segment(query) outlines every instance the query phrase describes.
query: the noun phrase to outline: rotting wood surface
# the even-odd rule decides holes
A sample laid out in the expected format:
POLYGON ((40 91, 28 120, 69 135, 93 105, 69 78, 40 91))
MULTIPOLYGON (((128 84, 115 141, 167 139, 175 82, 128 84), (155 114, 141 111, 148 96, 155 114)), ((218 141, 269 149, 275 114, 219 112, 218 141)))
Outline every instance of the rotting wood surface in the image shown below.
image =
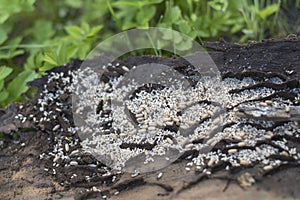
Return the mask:
MULTIPOLYGON (((49 169, 49 162, 39 159, 40 154, 49 150, 53 141, 48 139, 49 135, 40 130, 20 129, 22 133, 18 144, 13 143, 11 139, 7 137, 5 146, 0 151, 0 186, 1 199, 100 199, 106 196, 112 199, 228 199, 252 199, 256 198, 263 199, 300 199, 300 170, 298 161, 292 162, 277 169, 272 170, 265 173, 255 167, 239 168, 229 173, 218 166, 211 170, 218 172, 210 176, 199 173, 185 171, 185 166, 188 161, 183 158, 189 155, 184 155, 180 160, 158 172, 146 174, 132 178, 130 174, 123 174, 116 176, 116 183, 111 182, 112 176, 102 177, 86 182, 85 175, 98 172, 93 168, 83 165, 73 166, 67 169, 61 169, 57 175, 51 175, 43 169, 49 169), (257 182, 252 186, 245 188, 241 187, 242 178, 237 179, 247 172, 251 173, 257 182), (75 180, 67 180, 71 173, 79 174, 75 180), (163 172, 161 178, 157 178, 159 172, 163 172), (62 181, 66 185, 61 185, 62 181)), ((275 41, 269 40, 261 43, 251 43, 244 45, 230 44, 222 42, 208 43, 204 45, 211 50, 211 56, 219 68, 223 77, 233 77, 241 79, 242 77, 249 76, 259 79, 277 76, 285 80, 277 94, 289 98, 291 94, 289 90, 295 84, 299 84, 300 70, 300 40, 292 40, 275 41)), ((181 60, 144 56, 142 57, 132 57, 123 63, 127 65, 135 65, 150 62, 156 62, 169 65, 179 69, 187 63, 181 60)), ((12 105, 8 110, 1 111, 0 116, 2 123, 1 130, 15 130, 20 128, 31 128, 29 124, 18 124, 9 117, 18 111, 18 107, 12 105)), ((286 136, 286 139, 299 149, 299 139, 286 136)), ((70 67, 78 67, 81 62, 75 61, 65 67, 54 69, 58 71, 70 67)), ((95 159, 84 155, 81 162, 89 163, 95 159)), ((37 84, 44 83, 41 79, 37 84)), ((274 87, 272 84, 267 87, 274 87)))

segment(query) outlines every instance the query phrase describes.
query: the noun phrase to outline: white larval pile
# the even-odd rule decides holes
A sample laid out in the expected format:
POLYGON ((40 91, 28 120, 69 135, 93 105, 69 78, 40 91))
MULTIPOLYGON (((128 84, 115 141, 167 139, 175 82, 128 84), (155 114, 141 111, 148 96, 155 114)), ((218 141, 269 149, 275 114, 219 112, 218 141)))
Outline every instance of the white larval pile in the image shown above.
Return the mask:
MULTIPOLYGON (((275 96, 268 100, 264 100, 278 91, 270 87, 259 87, 242 90, 238 92, 229 92, 235 89, 239 89, 254 85, 260 82, 250 77, 246 77, 240 80, 235 78, 227 78, 220 80, 215 77, 199 76, 196 85, 187 89, 175 81, 172 87, 155 87, 150 84, 146 87, 150 90, 142 89, 136 90, 134 94, 127 95, 139 86, 133 81, 126 86, 118 87, 124 76, 120 75, 110 79, 106 82, 100 81, 99 77, 90 68, 83 70, 52 73, 48 75, 48 81, 40 95, 36 109, 40 114, 18 117, 21 121, 32 120, 42 127, 44 122, 56 120, 59 114, 64 123, 57 121, 56 125, 51 127, 52 131, 62 134, 79 132, 82 147, 112 169, 121 170, 128 167, 135 172, 160 168, 160 163, 170 163, 176 160, 185 152, 193 150, 199 152, 197 156, 192 156, 187 166, 188 172, 193 168, 204 173, 211 174, 210 169, 222 162, 227 170, 234 167, 259 165, 266 171, 286 163, 290 160, 294 162, 299 162, 300 152, 289 140, 299 140, 299 125, 297 121, 284 121, 279 124, 272 120, 259 120, 255 118, 258 112, 254 112, 253 116, 243 117, 237 114, 238 108, 258 108, 264 110, 271 107, 276 107, 284 109, 286 113, 290 112, 289 108, 295 105, 300 99, 300 88, 295 88, 291 90, 298 95, 294 100, 286 100, 275 96), (66 93, 69 95, 74 94, 73 105, 66 104, 59 98, 66 93), (81 126, 75 126, 68 117, 62 114, 64 110, 73 110, 76 124, 81 126), (57 81, 55 92, 49 92, 46 85, 57 81), (272 155, 281 155, 289 159, 283 160, 272 155), (215 146, 223 141, 228 141, 220 148, 215 146), (63 128, 63 124, 68 124, 69 128, 63 128), (56 109, 50 109, 54 105, 56 109)), ((66 166, 77 165, 78 162, 70 159, 70 154, 75 155, 78 150, 74 149, 78 142, 78 138, 68 137, 69 143, 64 146, 61 139, 56 139, 59 143, 49 155, 53 157, 53 167, 58 159, 67 160, 66 166)), ((275 84, 283 84, 284 80, 277 77, 268 80, 275 84)), ((115 66, 108 64, 114 68, 129 69, 125 66, 115 66)))
MULTIPOLYGON (((95 81, 99 79, 93 71, 87 68, 84 73, 77 74, 76 85, 79 89, 76 94, 79 99, 76 108, 87 111, 84 116, 84 122, 80 129, 85 137, 82 142, 83 147, 112 168, 120 170, 129 166, 131 170, 149 170, 146 165, 150 165, 153 169, 162 162, 167 161, 171 163, 187 150, 196 150, 201 152, 197 158, 193 158, 193 163, 197 166, 203 166, 206 159, 210 167, 220 161, 230 162, 231 166, 248 165, 261 160, 266 165, 275 165, 279 162, 273 162, 266 160, 270 155, 278 153, 279 149, 267 144, 263 144, 254 149, 235 149, 235 146, 240 147, 246 146, 255 147, 257 142, 268 138, 271 133, 267 129, 273 126, 275 122, 240 118, 236 113, 236 106, 260 106, 261 100, 275 93, 275 89, 264 87, 249 89, 236 93, 230 93, 229 91, 257 84, 259 82, 249 77, 240 80, 233 78, 227 78, 221 81, 215 77, 203 76, 198 78, 197 83, 194 87, 184 88, 176 81, 172 87, 157 88, 153 87, 150 91, 141 90, 130 96, 132 98, 126 98, 128 93, 138 87, 133 80, 126 86, 118 87, 124 76, 111 79, 107 83, 95 81), (214 145, 225 139, 230 139, 237 142, 230 147, 227 153, 215 151, 210 152, 214 145), (262 125, 265 129, 258 129, 253 126, 244 124, 251 121, 262 125), (102 111, 96 112, 100 101, 102 105, 102 111), (233 124, 227 128, 227 124, 233 124), (82 86, 78 87, 79 82, 82 86), (81 88, 89 88, 85 90, 81 88)), ((265 106, 281 105, 288 106, 293 103, 288 100, 277 99, 265 106)), ((298 137, 298 122, 288 122, 296 128, 290 131, 298 137)), ((298 159, 299 154, 294 154, 284 144, 280 145, 291 155, 298 159)), ((280 84, 278 78, 272 78, 272 82, 280 84)), ((274 134, 281 134, 274 129, 274 134)))

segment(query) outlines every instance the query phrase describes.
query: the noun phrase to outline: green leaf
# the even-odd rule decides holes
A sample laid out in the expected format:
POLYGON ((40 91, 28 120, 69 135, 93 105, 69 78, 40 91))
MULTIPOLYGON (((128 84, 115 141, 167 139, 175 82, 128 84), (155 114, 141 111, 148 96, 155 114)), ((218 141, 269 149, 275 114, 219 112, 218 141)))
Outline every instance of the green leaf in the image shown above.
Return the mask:
POLYGON ((28 87, 26 86, 27 82, 31 81, 35 78, 37 74, 32 70, 27 70, 22 72, 18 75, 18 76, 9 83, 7 87, 7 92, 9 93, 9 97, 6 99, 7 103, 14 100, 18 97, 23 93, 27 91, 28 87))
POLYGON ((0 80, 2 80, 8 76, 13 70, 10 68, 6 66, 0 66, 0 80))
POLYGON ((24 53, 25 51, 21 49, 19 50, 17 50, 18 46, 22 39, 22 37, 16 37, 16 38, 9 40, 8 46, 11 47, 6 51, 4 50, 0 51, 0 59, 10 59, 19 55, 25 54, 24 53))
POLYGON ((186 21, 184 20, 180 20, 182 21, 178 22, 178 25, 179 31, 185 34, 189 34, 191 32, 191 28, 190 24, 186 21))
POLYGON ((176 49, 181 51, 185 51, 191 49, 192 45, 192 40, 188 39, 188 40, 183 41, 180 43, 176 45, 176 49))
POLYGON ((67 53, 68 53, 67 50, 66 45, 63 41, 59 47, 58 46, 57 53, 57 60, 58 58, 57 64, 59 65, 64 64, 68 62, 67 53))
POLYGON ((66 32, 71 36, 74 38, 82 37, 84 34, 84 29, 83 31, 80 27, 76 26, 68 26, 66 27, 65 28, 66 32))
POLYGON ((31 11, 35 8, 34 7, 35 0, 20 0, 16 1, 6 0, 1 0, 0 7, 0 24, 4 23, 4 22, 10 18, 13 14, 18 13, 22 11, 31 11))
POLYGON ((137 14, 136 17, 137 23, 140 25, 148 24, 149 21, 154 17, 156 10, 157 9, 153 6, 149 6, 149 7, 141 9, 137 14))
POLYGON ((0 80, 0 92, 3 88, 4 84, 4 80, 0 80))
POLYGON ((12 52, 11 51, 10 58, 13 58, 20 55, 22 55, 26 52, 22 49, 18 49, 20 50, 16 50, 12 52))
POLYGON ((34 4, 36 0, 28 0, 24 1, 20 1, 20 6, 22 9, 22 10, 26 11, 30 11, 34 10, 34 4))
POLYGON ((35 57, 34 59, 35 55, 33 54, 31 54, 27 59, 25 65, 24 64, 24 69, 28 70, 33 69, 35 69, 35 65, 34 61, 35 57))
POLYGON ((173 42, 177 44, 181 43, 183 39, 183 38, 180 33, 176 32, 173 32, 172 36, 173 34, 173 42))
POLYGON ((205 31, 201 30, 197 30, 197 34, 201 37, 208 38, 210 36, 209 31, 208 33, 205 29, 205 31))
POLYGON ((249 37, 254 37, 254 31, 249 29, 243 29, 242 32, 249 37))
POLYGON ((259 12, 259 16, 263 19, 265 19, 269 16, 279 11, 279 8, 280 4, 274 4, 267 6, 267 7, 259 12))
POLYGON ((124 22, 126 23, 122 24, 122 30, 126 30, 137 27, 137 24, 135 22, 127 21, 129 22, 124 22))
POLYGON ((231 33, 235 33, 241 30, 244 26, 245 25, 241 24, 238 23, 234 25, 231 29, 231 33))
POLYGON ((78 49, 77 53, 76 51, 76 56, 77 56, 81 59, 86 59, 86 56, 89 51, 91 47, 91 45, 89 44, 84 44, 79 48, 78 49))
POLYGON ((174 36, 172 33, 174 32, 170 31, 165 31, 167 32, 162 32, 163 36, 162 34, 162 39, 167 40, 171 40, 175 37, 174 36))
MULTIPOLYGON (((44 57, 42 53, 43 52, 38 52, 36 56, 35 57, 35 63, 34 61, 35 67, 39 67, 41 66, 44 59, 44 57)), ((35 69, 37 68, 33 68, 35 69)))
POLYGON ((181 15, 181 11, 179 7, 177 6, 171 7, 169 3, 168 2, 167 7, 164 18, 164 22, 171 24, 172 24, 178 21, 181 15))
POLYGON ((84 22, 81 23, 81 28, 83 35, 84 35, 90 31, 90 27, 88 23, 84 22))
POLYGON ((44 58, 42 52, 39 52, 35 54, 32 54, 28 57, 24 66, 24 69, 29 70, 33 70, 37 69, 42 66, 42 63, 44 58))
POLYGON ((227 9, 228 5, 228 1, 226 0, 215 0, 208 2, 208 5, 218 11, 223 11, 223 12, 227 9))
POLYGON ((8 37, 6 32, 2 29, 0 29, 0 45, 6 41, 8 37))
POLYGON ((130 1, 124 1, 120 0, 122 1, 117 1, 113 3, 112 2, 112 6, 115 6, 113 7, 118 6, 127 6, 134 7, 138 7, 141 5, 136 2, 130 1))
POLYGON ((109 0, 106 0, 106 3, 111 15, 112 15, 112 17, 116 23, 120 30, 121 29, 122 31, 122 24, 120 20, 117 16, 115 12, 114 13, 114 9, 113 9, 111 4, 109 0))
MULTIPOLYGON (((68 58, 67 62, 70 60, 68 59, 75 58, 78 51, 80 47, 68 46, 70 47, 67 47, 68 56, 66 57, 68 58)), ((87 52, 91 49, 89 49, 85 52, 87 52)))
POLYGON ((19 55, 25 54, 23 53, 26 51, 22 50, 15 50, 17 51, 9 52, 0 52, 0 59, 10 59, 19 55))
POLYGON ((81 8, 83 1, 81 0, 66 0, 65 3, 71 7, 74 8, 81 8))
POLYGON ((0 24, 4 23, 9 17, 10 15, 6 13, 1 13, 0 18, 0 24))
POLYGON ((48 50, 47 52, 46 50, 44 57, 44 61, 52 65, 57 66, 58 66, 58 60, 56 52, 53 50, 48 50))
POLYGON ((92 37, 96 35, 103 27, 102 25, 98 25, 98 26, 93 27, 90 32, 85 36, 89 37, 92 37))
POLYGON ((46 73, 45 72, 49 70, 54 69, 52 68, 58 65, 53 65, 49 63, 45 62, 42 66, 42 67, 39 68, 39 74, 41 75, 45 75, 46 73))
POLYGON ((124 0, 120 0, 115 2, 111 5, 116 6, 127 6, 140 8, 144 6, 149 5, 157 4, 163 2, 163 0, 151 0, 139 1, 141 0, 133 1, 124 0))
POLYGON ((9 95, 10 94, 6 91, 4 90, 0 92, 0 102, 2 102, 7 99, 7 98, 9 95))
POLYGON ((28 32, 30 33, 28 34, 32 34, 35 40, 34 42, 37 43, 41 44, 44 43, 50 39, 55 34, 55 30, 52 22, 47 20, 41 19, 42 20, 37 20, 34 25, 28 32))

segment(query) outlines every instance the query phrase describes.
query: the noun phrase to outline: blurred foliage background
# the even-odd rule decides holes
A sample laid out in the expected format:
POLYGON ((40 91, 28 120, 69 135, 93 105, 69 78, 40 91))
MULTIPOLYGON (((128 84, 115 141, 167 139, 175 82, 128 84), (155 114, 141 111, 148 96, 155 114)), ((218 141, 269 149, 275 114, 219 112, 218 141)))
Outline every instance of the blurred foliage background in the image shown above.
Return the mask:
POLYGON ((170 0, 166 1, 160 0, 67 0, 61 1, 39 0, 0 0, 0 107, 4 107, 13 101, 22 102, 33 96, 35 91, 26 86, 27 82, 44 75, 46 71, 54 67, 68 63, 73 58, 84 59, 92 48, 98 43, 119 32, 133 28, 158 27, 171 28, 186 34, 201 43, 208 41, 214 41, 222 38, 230 42, 244 42, 251 40, 259 41, 265 38, 283 37, 290 33, 300 33, 300 0, 245 0, 241 1, 231 0, 170 0))

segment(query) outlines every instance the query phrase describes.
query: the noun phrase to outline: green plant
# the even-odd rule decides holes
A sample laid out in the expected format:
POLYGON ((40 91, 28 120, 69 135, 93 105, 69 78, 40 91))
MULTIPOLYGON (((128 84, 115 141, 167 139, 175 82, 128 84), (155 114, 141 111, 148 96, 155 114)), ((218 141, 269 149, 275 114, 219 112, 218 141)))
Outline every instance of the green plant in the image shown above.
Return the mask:
POLYGON ((87 23, 83 22, 80 27, 78 26, 70 26, 64 27, 68 35, 64 37, 59 39, 56 46, 51 48, 46 48, 44 54, 44 65, 39 69, 43 72, 53 68, 53 67, 61 65, 66 63, 72 58, 76 57, 82 59, 86 57, 88 52, 92 49, 92 45, 94 44, 95 37, 97 33, 101 30, 103 26, 99 25, 92 28, 87 23))
POLYGON ((2 102, 8 97, 8 93, 4 87, 4 83, 5 79, 12 71, 12 69, 8 67, 5 66, 1 66, 0 69, 0 101, 2 102))
POLYGON ((258 1, 259 0, 254 0, 254 4, 252 5, 247 1, 242 1, 242 3, 240 7, 239 6, 239 10, 242 14, 246 25, 246 27, 242 29, 244 36, 242 36, 241 40, 242 42, 249 38, 258 39, 256 40, 261 40, 265 37, 265 33, 266 29, 263 27, 268 27, 268 31, 275 31, 277 18, 280 8, 280 0, 276 3, 270 3, 272 2, 268 0, 264 0, 258 1), (268 20, 268 17, 272 15, 274 15, 273 20, 268 20))
POLYGON ((146 0, 142 1, 138 0, 124 0, 114 1, 106 0, 107 5, 111 14, 117 25, 120 30, 126 30, 132 28, 140 28, 149 27, 149 25, 155 25, 152 23, 153 19, 158 12, 157 11, 158 7, 156 6, 163 2, 163 0, 146 0), (116 8, 117 12, 113 10, 116 8))
POLYGON ((276 23, 281 1, 264 0, 260 1, 256 0, 252 1, 248 0, 243 1, 227 0, 186 0, 188 1, 172 0, 163 2, 160 0, 149 0, 145 1, 131 0, 126 0, 112 1, 106 0, 109 10, 120 31, 131 28, 142 27, 156 26, 175 29, 190 36, 200 41, 215 40, 222 36, 229 40, 233 36, 239 37, 238 41, 243 42, 249 39, 262 40, 265 36, 265 30, 274 31, 276 27, 276 23), (272 16, 272 20, 268 19, 272 16))
MULTIPOLYGON (((212 40, 217 40, 221 37, 232 42, 243 42, 249 40, 260 40, 266 37, 275 36, 279 31, 278 15, 281 3, 289 6, 289 1, 271 0, 246 0, 242 1, 230 0, 171 0, 167 1, 159 0, 76 0, 54 1, 20 0, 1 0, 0 9, 0 64, 1 68, 0 75, 0 107, 4 107, 14 101, 25 101, 28 96, 32 96, 33 92, 25 85, 29 81, 44 75, 46 71, 56 66, 65 64, 72 58, 85 59, 86 55, 94 48, 97 43, 121 31, 133 28, 158 27, 170 28, 179 31, 200 42, 212 40)), ((189 49, 190 43, 179 38, 177 41, 173 41, 173 36, 164 33, 165 42, 171 42, 181 49, 189 49)), ((161 55, 161 51, 155 49, 154 54, 161 55)), ((153 53, 153 51, 144 50, 140 53, 153 53)), ((300 1, 296 0, 296 6, 300 6, 300 1)), ((160 42, 161 48, 166 43, 160 42)))
MULTIPOLYGON (((72 58, 79 58, 84 59, 87 54, 94 46, 97 35, 103 26, 98 23, 95 16, 88 15, 84 15, 88 22, 82 21, 80 15, 76 16, 78 11, 82 9, 83 1, 58 1, 54 2, 50 5, 48 1, 22 0, 16 0, 12 2, 7 0, 3 0, 0 5, 0 21, 2 24, 0 30, 0 65, 9 66, 10 72, 8 76, 5 80, 1 80, 0 106, 3 107, 13 101, 23 101, 27 98, 23 94, 28 91, 27 82, 42 76, 44 72, 57 66, 67 63, 72 58), (92 28, 88 23, 93 23, 92 28)), ((89 6, 87 10, 91 9, 96 4, 103 3, 102 0, 95 1, 89 0, 85 2, 89 6)))

